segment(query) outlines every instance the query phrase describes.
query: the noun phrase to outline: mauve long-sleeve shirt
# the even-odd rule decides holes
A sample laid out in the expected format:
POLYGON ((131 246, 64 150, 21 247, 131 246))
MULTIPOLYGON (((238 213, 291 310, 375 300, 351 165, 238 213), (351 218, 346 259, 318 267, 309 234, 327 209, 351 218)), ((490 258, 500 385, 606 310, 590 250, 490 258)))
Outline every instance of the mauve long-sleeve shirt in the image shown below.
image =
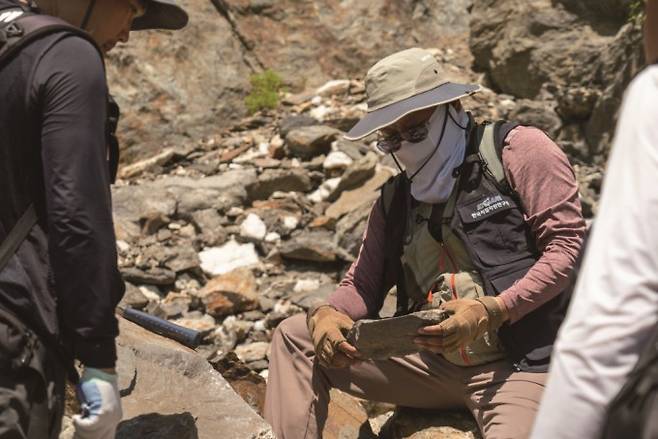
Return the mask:
MULTIPOLYGON (((575 174, 565 154, 546 134, 536 128, 520 126, 511 131, 506 138, 502 158, 508 182, 521 200, 525 220, 536 240, 541 256, 525 276, 500 295, 508 309, 511 323, 515 322, 556 296, 568 285, 570 275, 581 247, 586 227, 582 214, 575 174)), ((354 319, 358 319, 377 314, 383 302, 383 297, 393 285, 386 285, 384 280, 385 234, 385 220, 381 206, 381 199, 377 199, 370 214, 359 255, 329 299, 331 304, 354 319)))

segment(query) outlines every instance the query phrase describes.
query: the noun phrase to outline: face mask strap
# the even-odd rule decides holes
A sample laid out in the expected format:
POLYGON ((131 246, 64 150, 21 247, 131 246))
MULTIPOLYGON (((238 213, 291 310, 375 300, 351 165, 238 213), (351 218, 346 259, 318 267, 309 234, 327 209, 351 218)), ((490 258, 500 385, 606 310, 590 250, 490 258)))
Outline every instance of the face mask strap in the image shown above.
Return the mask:
POLYGON ((90 20, 97 0, 90 0, 90 2, 86 12, 85 13, 81 26, 82 29, 85 30, 90 20))
POLYGON ((451 107, 449 104, 448 107, 447 111, 450 118, 455 124, 456 125, 463 130, 467 130, 468 126, 461 126, 450 113, 450 109, 451 107))
POLYGON ((410 181, 428 164, 437 151, 441 143, 445 133, 448 119, 449 112, 449 108, 446 108, 446 114, 444 117, 443 125, 442 126, 441 135, 434 149, 431 154, 429 154, 425 161, 413 175, 409 177, 410 181))
POLYGON ((391 153, 390 153, 396 165, 401 173, 404 172, 404 171, 401 166, 396 156, 392 151, 391 153))

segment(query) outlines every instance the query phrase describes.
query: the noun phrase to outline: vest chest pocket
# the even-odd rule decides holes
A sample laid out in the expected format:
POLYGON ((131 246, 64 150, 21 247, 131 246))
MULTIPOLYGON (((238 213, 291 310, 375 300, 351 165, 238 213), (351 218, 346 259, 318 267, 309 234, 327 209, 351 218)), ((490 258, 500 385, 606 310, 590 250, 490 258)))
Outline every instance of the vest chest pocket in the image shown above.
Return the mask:
POLYGON ((512 198, 501 194, 489 194, 469 203, 457 207, 464 232, 473 250, 484 264, 492 267, 507 264, 528 257, 531 253, 529 249, 527 227, 524 221, 522 212, 512 198))

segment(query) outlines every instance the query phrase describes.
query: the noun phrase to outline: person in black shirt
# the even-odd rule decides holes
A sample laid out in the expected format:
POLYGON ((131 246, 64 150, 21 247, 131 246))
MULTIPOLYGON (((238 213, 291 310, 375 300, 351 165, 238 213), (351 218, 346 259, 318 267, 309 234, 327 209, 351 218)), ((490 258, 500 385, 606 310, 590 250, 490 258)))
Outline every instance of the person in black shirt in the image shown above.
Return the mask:
POLYGON ((187 13, 170 0, 0 0, 0 29, 5 29, 31 15, 45 14, 58 17, 71 25, 71 30, 62 28, 32 40, 10 57, 0 57, 0 241, 6 241, 31 205, 36 214, 36 223, 0 271, 0 438, 56 438, 59 433, 63 408, 64 377, 76 359, 85 367, 78 389, 84 412, 74 418, 77 438, 113 439, 122 415, 115 374, 117 323, 114 311, 125 290, 118 268, 109 186, 116 169, 108 165, 108 149, 117 150, 108 116, 117 116, 110 105, 102 54, 128 39, 129 31, 154 28, 179 29, 187 25, 187 13))

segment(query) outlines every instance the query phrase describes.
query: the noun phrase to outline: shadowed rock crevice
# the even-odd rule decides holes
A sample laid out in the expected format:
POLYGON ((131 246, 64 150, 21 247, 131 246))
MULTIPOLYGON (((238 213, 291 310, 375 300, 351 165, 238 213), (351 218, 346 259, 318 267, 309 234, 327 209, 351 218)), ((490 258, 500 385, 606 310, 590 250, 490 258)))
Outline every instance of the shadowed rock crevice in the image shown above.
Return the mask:
POLYGON ((188 412, 178 414, 163 415, 158 413, 152 413, 140 415, 128 420, 123 421, 118 425, 116 439, 199 439, 195 418, 188 412))

